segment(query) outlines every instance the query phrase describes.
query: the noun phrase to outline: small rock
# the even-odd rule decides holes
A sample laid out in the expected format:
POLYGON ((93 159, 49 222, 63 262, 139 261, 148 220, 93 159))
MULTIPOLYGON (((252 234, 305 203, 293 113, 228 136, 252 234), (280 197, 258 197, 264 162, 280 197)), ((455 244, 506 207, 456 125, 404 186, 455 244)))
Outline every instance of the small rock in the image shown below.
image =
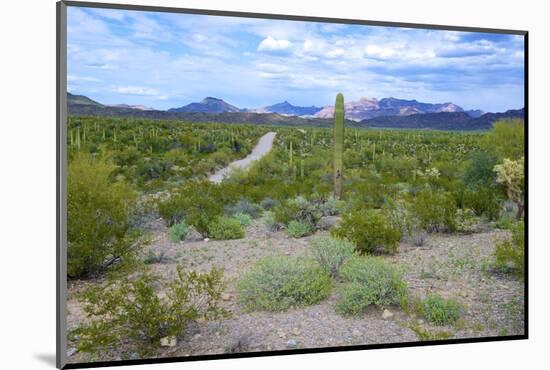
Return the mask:
POLYGON ((139 353, 135 352, 131 352, 129 356, 129 359, 133 360, 140 359, 140 357, 139 353))
POLYGON ((294 328, 293 330, 293 334, 297 336, 298 336, 302 333, 301 332, 298 328, 294 328))
POLYGON ((291 254, 290 251, 285 251, 284 254, 288 256, 291 254))
POLYGON ((204 238, 204 241, 207 242, 211 239, 208 238, 204 238))
POLYGON ((231 300, 232 296, 228 293, 222 293, 221 295, 221 299, 225 301, 227 301, 231 300))
POLYGON ((66 353, 67 357, 71 357, 73 355, 77 352, 77 349, 73 347, 72 347, 66 350, 68 351, 66 353))
POLYGON ((383 319, 391 319, 389 318, 393 317, 393 313, 386 309, 384 309, 382 316, 383 319))
POLYGON ((177 340, 175 336, 169 336, 161 338, 160 343, 162 347, 175 347, 177 343, 177 340))
POLYGON ((284 332, 280 330, 278 331, 278 335, 280 338, 284 338, 286 336, 284 332))
POLYGON ((200 338, 202 336, 200 335, 202 334, 199 333, 195 334, 192 338, 192 340, 196 340, 200 338))
POLYGON ((424 320, 420 319, 418 320, 418 324, 424 324, 424 320))
POLYGON ((188 232, 185 239, 186 242, 195 242, 203 240, 203 236, 199 233, 193 228, 191 227, 188 232))
POLYGON ((362 332, 357 329, 353 329, 352 334, 354 337, 358 337, 362 336, 362 332))
POLYGON ((297 348, 297 344, 296 340, 292 339, 291 339, 289 340, 288 340, 286 344, 287 348, 292 349, 297 348))
POLYGON ((337 216, 324 216, 319 219, 318 226, 321 230, 327 230, 337 225, 338 222, 340 221, 341 217, 337 216))

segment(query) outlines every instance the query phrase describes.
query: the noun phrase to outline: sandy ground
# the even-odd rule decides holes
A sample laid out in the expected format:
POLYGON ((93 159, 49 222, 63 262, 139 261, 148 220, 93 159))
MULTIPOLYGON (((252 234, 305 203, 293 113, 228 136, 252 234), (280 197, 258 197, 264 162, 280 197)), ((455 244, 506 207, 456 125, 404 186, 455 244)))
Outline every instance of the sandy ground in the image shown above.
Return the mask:
MULTIPOLYGON (((343 318, 335 313, 334 304, 338 297, 335 291, 324 301, 316 305, 278 313, 266 312, 246 312, 236 303, 235 280, 259 259, 272 255, 294 256, 309 253, 309 237, 298 239, 289 238, 282 232, 272 233, 265 231, 259 220, 249 227, 245 239, 228 241, 171 242, 167 236, 167 230, 161 220, 155 220, 149 225, 154 238, 150 246, 157 253, 163 251, 170 261, 150 265, 152 271, 166 278, 174 276, 177 262, 187 269, 206 271, 213 267, 223 267, 228 284, 226 292, 230 294, 221 304, 232 313, 230 318, 214 322, 192 323, 174 348, 159 348, 157 356, 184 356, 223 353, 231 351, 258 351, 365 344, 409 342, 424 339, 427 332, 432 338, 465 338, 523 334, 523 281, 507 276, 483 272, 494 249, 495 240, 507 237, 507 231, 496 230, 470 235, 431 234, 422 248, 402 242, 397 254, 385 257, 390 262, 406 267, 406 278, 411 294, 422 296, 429 292, 436 292, 444 296, 455 298, 467 308, 458 323, 449 327, 435 327, 414 316, 405 314, 399 307, 386 307, 394 315, 388 319, 382 318, 382 310, 374 307, 355 318, 343 318)), ((90 283, 73 282, 69 284, 68 319, 69 329, 84 319, 83 312, 73 293, 90 283)), ((136 358, 137 354, 126 351, 123 345, 115 351, 93 356, 76 352, 68 359, 72 362, 136 358)))

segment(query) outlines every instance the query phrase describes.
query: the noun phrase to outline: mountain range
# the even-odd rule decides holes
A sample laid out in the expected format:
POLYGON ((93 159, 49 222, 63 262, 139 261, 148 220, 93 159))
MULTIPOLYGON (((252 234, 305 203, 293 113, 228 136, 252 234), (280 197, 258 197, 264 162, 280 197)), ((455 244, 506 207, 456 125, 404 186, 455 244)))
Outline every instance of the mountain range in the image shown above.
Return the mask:
POLYGON ((168 112, 184 112, 203 113, 207 113, 216 114, 230 112, 241 112, 242 110, 232 105, 227 103, 221 99, 216 98, 212 97, 206 97, 200 102, 192 103, 178 108, 174 108, 168 109, 168 112))
MULTIPOLYGON (((322 108, 314 106, 307 107, 295 106, 287 101, 269 106, 255 109, 241 109, 218 98, 208 97, 199 102, 191 103, 182 107, 165 110, 157 110, 143 106, 123 104, 115 105, 104 105, 85 96, 68 93, 67 98, 69 115, 95 115, 104 116, 183 120, 198 122, 216 122, 295 126, 307 126, 330 127, 332 123, 334 107, 328 106, 322 108)), ((346 103, 345 108, 346 125, 352 127, 376 127, 443 130, 489 130, 494 121, 503 118, 524 118, 524 109, 511 110, 501 113, 485 113, 479 110, 466 111, 452 102, 435 104, 392 98, 377 99, 371 98, 363 98, 346 103)))

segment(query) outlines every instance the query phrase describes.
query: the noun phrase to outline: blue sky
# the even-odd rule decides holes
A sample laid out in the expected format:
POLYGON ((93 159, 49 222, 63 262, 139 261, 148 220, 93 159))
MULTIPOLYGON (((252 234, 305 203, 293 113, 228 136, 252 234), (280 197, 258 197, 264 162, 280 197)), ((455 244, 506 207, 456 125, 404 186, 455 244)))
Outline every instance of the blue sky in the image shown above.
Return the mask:
POLYGON ((343 92, 347 102, 361 97, 414 99, 432 103, 454 102, 466 109, 481 109, 487 111, 501 111, 523 107, 524 95, 523 36, 508 35, 305 22, 134 11, 68 7, 68 92, 83 94, 104 104, 140 104, 159 109, 178 107, 211 95, 242 108, 256 108, 288 100, 294 105, 332 105, 337 92, 343 92))

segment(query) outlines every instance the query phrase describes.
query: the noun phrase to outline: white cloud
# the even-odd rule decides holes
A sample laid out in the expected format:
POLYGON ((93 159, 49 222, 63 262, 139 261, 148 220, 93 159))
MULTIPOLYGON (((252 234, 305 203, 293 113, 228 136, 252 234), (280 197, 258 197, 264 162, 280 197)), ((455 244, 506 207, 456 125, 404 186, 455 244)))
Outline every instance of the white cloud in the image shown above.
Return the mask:
POLYGON ((290 48, 292 44, 288 40, 282 39, 276 39, 270 36, 266 38, 258 45, 258 46, 257 50, 262 51, 276 51, 285 50, 290 48))
POLYGON ((378 45, 372 44, 368 44, 365 49, 366 56, 384 59, 389 58, 395 55, 396 51, 390 48, 386 47, 382 47, 378 45))
POLYGON ((115 87, 112 91, 116 93, 134 95, 154 96, 157 97, 162 96, 159 91, 159 90, 151 88, 136 86, 125 86, 121 87, 115 87))
POLYGON ((78 81, 96 82, 100 82, 100 80, 99 79, 94 77, 80 76, 72 75, 68 75, 67 77, 67 81, 73 82, 78 81))

